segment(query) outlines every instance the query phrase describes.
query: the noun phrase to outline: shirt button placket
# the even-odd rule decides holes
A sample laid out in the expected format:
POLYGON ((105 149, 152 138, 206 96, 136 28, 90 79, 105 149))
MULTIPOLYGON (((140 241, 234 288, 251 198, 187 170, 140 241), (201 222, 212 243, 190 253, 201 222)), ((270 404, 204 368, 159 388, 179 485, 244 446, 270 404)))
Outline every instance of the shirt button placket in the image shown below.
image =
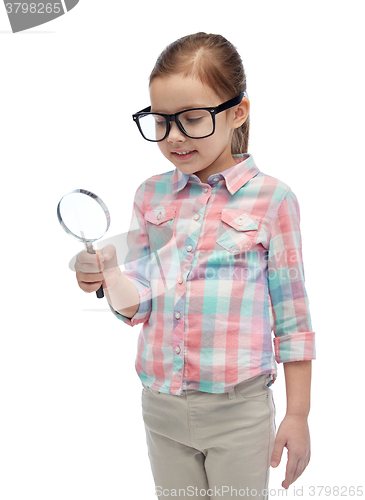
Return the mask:
MULTIPOLYGON (((180 312, 176 312, 175 314, 175 318, 178 320, 180 320, 181 317, 181 313, 180 312)), ((180 346, 176 346, 175 349, 174 348, 176 354, 178 354, 182 351, 181 350, 180 346)))

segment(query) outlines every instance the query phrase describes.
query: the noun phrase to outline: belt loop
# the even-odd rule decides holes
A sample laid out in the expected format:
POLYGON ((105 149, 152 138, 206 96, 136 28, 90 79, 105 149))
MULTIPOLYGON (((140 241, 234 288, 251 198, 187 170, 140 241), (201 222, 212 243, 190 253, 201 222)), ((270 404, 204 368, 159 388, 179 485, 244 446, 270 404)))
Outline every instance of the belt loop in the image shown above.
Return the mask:
POLYGON ((235 399, 236 395, 235 392, 235 388, 233 387, 228 393, 229 400, 235 399))

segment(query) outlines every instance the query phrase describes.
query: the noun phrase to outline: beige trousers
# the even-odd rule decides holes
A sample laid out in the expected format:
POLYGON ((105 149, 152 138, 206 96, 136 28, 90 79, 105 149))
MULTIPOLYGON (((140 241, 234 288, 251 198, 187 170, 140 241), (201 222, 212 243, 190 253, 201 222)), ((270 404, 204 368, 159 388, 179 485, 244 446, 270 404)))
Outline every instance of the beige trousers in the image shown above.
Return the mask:
POLYGON ((193 498, 217 500, 223 498, 253 498, 263 500, 268 498, 268 486, 270 462, 275 438, 275 408, 272 391, 267 385, 270 375, 259 375, 237 385, 229 393, 215 394, 192 390, 186 390, 179 396, 156 392, 143 384, 142 399, 142 413, 145 426, 148 450, 155 487, 155 494, 160 499, 193 498))

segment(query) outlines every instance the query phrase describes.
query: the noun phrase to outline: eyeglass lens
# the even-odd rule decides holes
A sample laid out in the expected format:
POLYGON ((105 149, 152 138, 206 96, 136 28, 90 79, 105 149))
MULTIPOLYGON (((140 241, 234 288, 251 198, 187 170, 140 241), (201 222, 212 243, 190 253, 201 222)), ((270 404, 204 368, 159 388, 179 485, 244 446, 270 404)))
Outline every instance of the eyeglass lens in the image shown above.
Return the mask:
MULTIPOLYGON (((185 132, 190 136, 196 138, 204 137, 210 135, 213 131, 213 117, 209 111, 200 109, 195 109, 180 114, 177 118, 185 132)), ((167 127, 167 122, 163 116, 156 114, 148 114, 139 117, 139 123, 144 136, 149 140, 158 141, 163 139, 166 133, 167 127)))

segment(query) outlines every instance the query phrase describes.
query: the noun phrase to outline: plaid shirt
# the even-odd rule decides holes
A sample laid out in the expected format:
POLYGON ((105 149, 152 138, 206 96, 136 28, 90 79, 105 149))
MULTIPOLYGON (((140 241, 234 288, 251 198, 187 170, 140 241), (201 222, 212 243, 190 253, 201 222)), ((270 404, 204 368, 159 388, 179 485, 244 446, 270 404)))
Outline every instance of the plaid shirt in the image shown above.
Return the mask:
POLYGON ((128 235, 128 254, 123 272, 134 284, 139 292, 140 304, 136 314, 130 319, 111 309, 118 318, 132 326, 141 323, 135 367, 142 383, 160 392, 181 395, 183 389, 193 389, 211 393, 229 392, 237 383, 261 374, 271 374, 270 385, 277 377, 277 363, 315 359, 315 344, 307 298, 302 257, 299 206, 296 196, 284 182, 260 172, 251 155, 237 155, 235 166, 213 175, 204 183, 194 174, 183 174, 178 169, 150 177, 136 191, 131 225, 128 235))

